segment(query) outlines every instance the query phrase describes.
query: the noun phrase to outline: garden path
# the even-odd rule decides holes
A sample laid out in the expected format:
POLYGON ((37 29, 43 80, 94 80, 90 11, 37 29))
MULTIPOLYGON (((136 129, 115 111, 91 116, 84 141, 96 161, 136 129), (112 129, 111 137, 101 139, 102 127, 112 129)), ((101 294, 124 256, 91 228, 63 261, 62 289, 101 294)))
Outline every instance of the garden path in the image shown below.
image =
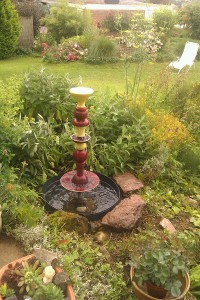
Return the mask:
POLYGON ((22 248, 12 237, 8 237, 1 233, 0 236, 0 268, 6 264, 10 262, 23 256, 24 256, 25 253, 22 248))

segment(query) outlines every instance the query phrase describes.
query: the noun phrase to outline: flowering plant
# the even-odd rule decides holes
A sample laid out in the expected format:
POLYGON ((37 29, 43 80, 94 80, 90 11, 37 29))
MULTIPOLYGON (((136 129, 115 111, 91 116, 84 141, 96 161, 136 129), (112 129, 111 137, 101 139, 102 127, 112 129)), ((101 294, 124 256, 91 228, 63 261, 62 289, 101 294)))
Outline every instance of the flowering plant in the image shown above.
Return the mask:
POLYGON ((143 51, 146 55, 146 58, 150 58, 153 59, 158 50, 162 47, 162 43, 155 30, 151 21, 143 19, 139 14, 138 18, 137 16, 131 20, 131 22, 130 29, 122 32, 122 36, 121 41, 123 43, 128 47, 126 48, 131 48, 135 50, 139 49, 143 51))
POLYGON ((62 62, 75 61, 80 59, 86 55, 87 53, 87 49, 82 49, 80 45, 76 43, 73 42, 69 42, 68 44, 63 43, 58 45, 59 46, 51 47, 47 45, 49 44, 45 43, 42 43, 43 48, 42 55, 43 60, 46 60, 50 62, 62 62))

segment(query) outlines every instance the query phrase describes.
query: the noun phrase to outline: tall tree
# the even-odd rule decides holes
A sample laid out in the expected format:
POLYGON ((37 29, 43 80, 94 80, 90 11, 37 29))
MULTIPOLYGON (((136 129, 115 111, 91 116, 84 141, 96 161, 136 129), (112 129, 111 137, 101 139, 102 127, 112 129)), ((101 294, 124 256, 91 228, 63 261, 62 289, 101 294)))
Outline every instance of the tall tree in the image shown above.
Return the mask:
POLYGON ((17 11, 16 11, 14 6, 11 2, 11 0, 1 0, 0 3, 0 59, 3 59, 8 57, 12 55, 16 47, 19 37, 20 32, 20 28, 19 17, 17 11))

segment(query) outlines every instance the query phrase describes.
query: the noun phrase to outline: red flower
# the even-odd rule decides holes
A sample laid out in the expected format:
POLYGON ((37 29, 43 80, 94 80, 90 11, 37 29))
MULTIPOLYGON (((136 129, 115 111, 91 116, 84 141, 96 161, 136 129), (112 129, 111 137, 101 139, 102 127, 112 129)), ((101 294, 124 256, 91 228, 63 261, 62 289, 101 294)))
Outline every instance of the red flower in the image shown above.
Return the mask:
POLYGON ((48 44, 44 42, 40 45, 44 48, 48 47, 48 44))

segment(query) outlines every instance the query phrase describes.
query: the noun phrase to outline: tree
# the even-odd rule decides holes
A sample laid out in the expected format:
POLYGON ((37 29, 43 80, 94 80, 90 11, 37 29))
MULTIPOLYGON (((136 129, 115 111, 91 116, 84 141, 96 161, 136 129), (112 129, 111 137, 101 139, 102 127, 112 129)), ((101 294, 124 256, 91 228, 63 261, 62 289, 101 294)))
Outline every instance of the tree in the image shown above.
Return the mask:
POLYGON ((79 35, 83 33, 85 27, 86 27, 90 24, 91 20, 89 15, 87 15, 87 12, 83 10, 80 10, 76 7, 70 7, 66 1, 59 1, 59 3, 55 6, 51 7, 50 12, 50 14, 44 19, 44 23, 47 27, 49 32, 55 40, 59 43, 62 38, 67 38, 72 36, 79 35))
POLYGON ((177 17, 175 13, 172 10, 164 8, 165 9, 161 8, 161 9, 156 10, 153 15, 153 21, 155 25, 156 29, 157 32, 160 33, 160 38, 161 38, 163 42, 165 42, 172 32, 176 23, 177 17))
POLYGON ((195 3, 191 4, 191 3, 182 8, 180 12, 180 20, 182 24, 186 25, 189 30, 191 37, 196 39, 200 39, 200 3, 195 3))
POLYGON ((20 27, 19 18, 18 14, 10 0, 1 0, 0 3, 0 59, 3 59, 8 57, 12 55, 16 47, 18 40, 20 32, 20 27))

